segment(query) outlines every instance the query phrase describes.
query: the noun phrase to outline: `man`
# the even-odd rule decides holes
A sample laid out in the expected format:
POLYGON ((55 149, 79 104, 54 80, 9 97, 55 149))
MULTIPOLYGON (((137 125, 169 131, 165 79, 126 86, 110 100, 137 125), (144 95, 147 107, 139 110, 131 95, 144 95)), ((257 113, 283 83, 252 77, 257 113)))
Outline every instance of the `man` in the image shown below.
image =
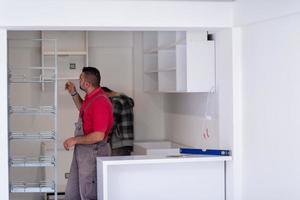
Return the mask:
POLYGON ((133 122, 133 109, 134 103, 133 99, 123 94, 118 93, 106 87, 102 87, 103 90, 107 95, 111 101, 113 106, 114 124, 113 128, 109 137, 109 142, 112 149, 112 156, 120 156, 131 155, 133 148, 134 131, 133 122))
POLYGON ((77 92, 73 83, 69 81, 66 84, 66 88, 71 95, 75 104, 79 111, 79 118, 77 123, 75 123, 75 136, 64 141, 64 148, 68 150, 75 145, 70 172, 65 194, 65 200, 97 200, 96 156, 108 156, 110 151, 107 141, 108 135, 113 125, 113 115, 111 103, 101 88, 100 83, 101 78, 100 73, 95 67, 84 67, 80 76, 80 89, 86 93, 84 101, 77 92))

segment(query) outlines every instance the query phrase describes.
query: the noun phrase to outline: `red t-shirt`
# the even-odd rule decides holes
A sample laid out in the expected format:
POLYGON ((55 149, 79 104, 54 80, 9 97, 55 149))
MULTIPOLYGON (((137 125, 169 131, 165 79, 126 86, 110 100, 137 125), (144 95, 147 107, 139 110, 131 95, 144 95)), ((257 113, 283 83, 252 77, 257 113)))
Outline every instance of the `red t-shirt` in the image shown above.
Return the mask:
POLYGON ((81 107, 80 112, 81 117, 83 113, 83 130, 85 135, 87 135, 91 133, 96 131, 103 132, 105 133, 105 137, 107 136, 113 126, 114 121, 113 116, 112 105, 110 101, 103 91, 100 87, 98 87, 90 93, 86 95, 81 107), (92 102, 87 109, 83 112, 83 111, 92 99, 92 102), (96 97, 99 95, 103 95, 104 96, 96 97), (94 96, 97 98, 93 100, 94 96))

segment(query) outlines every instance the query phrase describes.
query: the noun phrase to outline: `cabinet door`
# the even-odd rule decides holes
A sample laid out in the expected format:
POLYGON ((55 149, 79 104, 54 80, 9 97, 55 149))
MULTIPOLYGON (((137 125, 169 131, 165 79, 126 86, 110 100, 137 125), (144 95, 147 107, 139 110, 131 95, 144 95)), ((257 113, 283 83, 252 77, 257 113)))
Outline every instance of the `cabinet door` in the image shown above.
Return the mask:
POLYGON ((202 33, 194 32, 187 32, 187 38, 186 44, 187 50, 186 54, 187 58, 186 57, 187 66, 186 64, 187 82, 187 92, 210 92, 214 91, 215 83, 215 45, 214 41, 210 41, 204 40, 201 36, 202 33))

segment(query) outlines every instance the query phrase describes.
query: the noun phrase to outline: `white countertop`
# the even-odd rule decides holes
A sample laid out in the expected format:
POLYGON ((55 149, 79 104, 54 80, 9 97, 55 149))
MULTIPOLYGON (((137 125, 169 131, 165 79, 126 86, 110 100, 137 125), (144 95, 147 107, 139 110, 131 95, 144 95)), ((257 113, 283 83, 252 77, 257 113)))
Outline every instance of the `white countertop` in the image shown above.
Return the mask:
POLYGON ((228 161, 232 160, 232 156, 224 156, 202 155, 186 155, 182 154, 182 155, 167 156, 163 155, 145 155, 123 156, 101 157, 97 157, 97 163, 100 163, 107 166, 108 165, 124 165, 143 164, 164 163, 174 163, 195 162, 213 162, 228 161))

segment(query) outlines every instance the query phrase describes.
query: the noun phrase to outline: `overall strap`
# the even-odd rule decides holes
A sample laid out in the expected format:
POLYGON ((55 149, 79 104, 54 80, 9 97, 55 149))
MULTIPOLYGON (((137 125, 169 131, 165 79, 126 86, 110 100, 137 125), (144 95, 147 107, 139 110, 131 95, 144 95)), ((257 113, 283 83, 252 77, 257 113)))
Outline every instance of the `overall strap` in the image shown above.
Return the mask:
POLYGON ((101 96, 106 97, 106 95, 104 94, 100 94, 98 95, 97 95, 90 100, 85 108, 82 110, 81 117, 83 117, 84 113, 91 105, 98 97, 103 97, 101 96))

